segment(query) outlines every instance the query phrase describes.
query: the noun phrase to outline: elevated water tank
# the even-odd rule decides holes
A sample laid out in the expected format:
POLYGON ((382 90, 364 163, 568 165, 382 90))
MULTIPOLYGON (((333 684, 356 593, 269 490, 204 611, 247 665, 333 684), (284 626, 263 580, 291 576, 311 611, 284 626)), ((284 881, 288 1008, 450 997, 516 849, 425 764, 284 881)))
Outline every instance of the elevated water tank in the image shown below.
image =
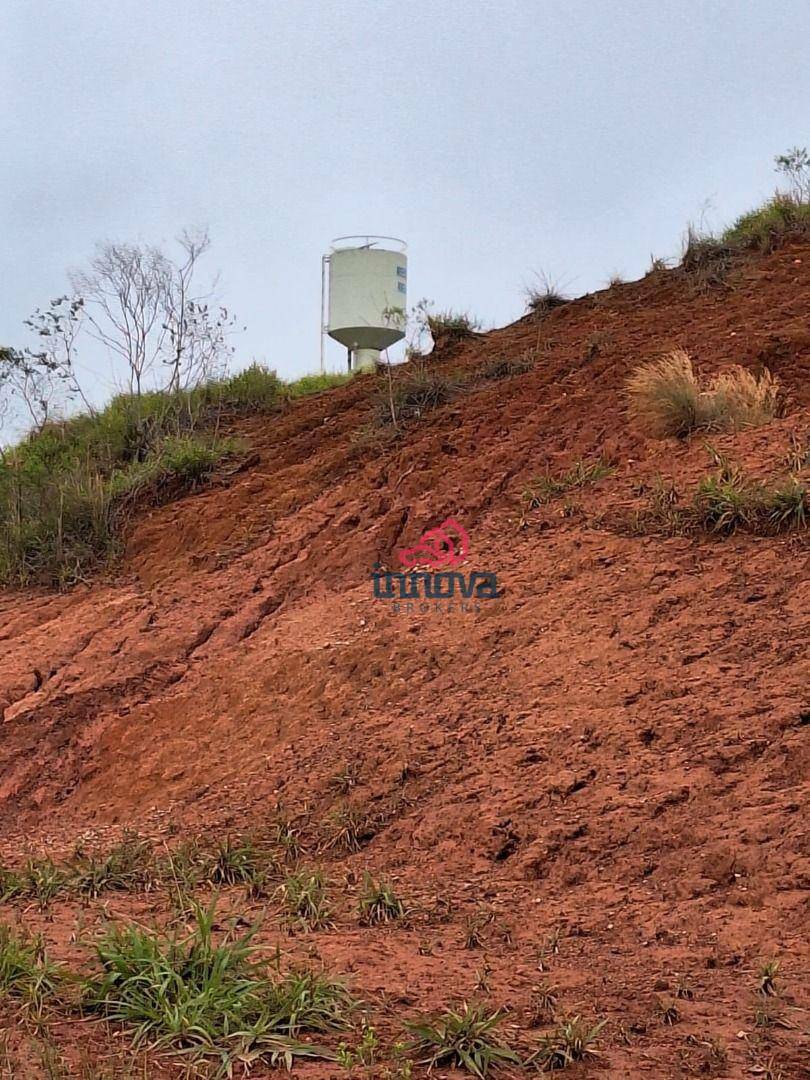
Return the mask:
POLYGON ((324 258, 329 270, 327 334, 350 349, 352 368, 359 370, 374 370, 380 352, 405 337, 407 301, 407 269, 406 244, 396 238, 377 236, 340 237, 332 243, 330 254, 324 258))

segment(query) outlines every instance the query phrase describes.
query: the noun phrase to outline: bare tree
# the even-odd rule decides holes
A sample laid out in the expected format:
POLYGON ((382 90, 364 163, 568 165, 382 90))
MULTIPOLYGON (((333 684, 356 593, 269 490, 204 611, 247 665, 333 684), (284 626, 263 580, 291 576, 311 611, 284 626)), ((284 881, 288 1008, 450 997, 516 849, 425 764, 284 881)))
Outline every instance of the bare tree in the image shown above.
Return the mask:
POLYGON ((225 361, 232 351, 227 339, 234 321, 225 308, 208 306, 216 283, 204 293, 196 291, 195 278, 199 260, 211 246, 207 231, 185 231, 177 238, 184 255, 177 263, 155 246, 111 242, 100 245, 87 270, 71 273, 71 285, 81 301, 87 330, 112 356, 124 361, 130 393, 140 397, 145 388, 174 390, 200 382, 225 361), (168 369, 167 381, 159 373, 168 369))
POLYGON ((208 232, 194 232, 184 229, 177 241, 186 256, 182 262, 173 265, 172 283, 166 297, 166 328, 169 340, 164 361, 170 368, 169 390, 175 390, 198 383, 218 374, 233 350, 228 343, 228 335, 233 330, 235 321, 226 308, 211 302, 216 282, 205 297, 194 293, 194 277, 198 261, 210 247, 208 232))
POLYGON ((165 322, 166 299, 172 278, 171 264, 165 255, 156 248, 123 243, 107 243, 99 246, 88 270, 72 272, 70 279, 74 292, 82 298, 90 334, 112 354, 121 358, 127 365, 130 392, 141 396, 145 378, 153 368, 161 352, 166 335, 165 322))

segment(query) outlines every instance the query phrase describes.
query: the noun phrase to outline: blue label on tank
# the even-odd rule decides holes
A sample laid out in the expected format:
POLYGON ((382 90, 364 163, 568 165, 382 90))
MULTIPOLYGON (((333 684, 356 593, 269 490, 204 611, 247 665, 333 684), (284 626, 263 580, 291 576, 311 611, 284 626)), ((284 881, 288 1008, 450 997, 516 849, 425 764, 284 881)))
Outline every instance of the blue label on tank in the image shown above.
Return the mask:
POLYGON ((401 277, 406 277, 406 268, 403 266, 397 266, 397 275, 401 277))
POLYGON ((398 291, 402 293, 406 293, 406 286, 404 282, 399 282, 398 285, 398 291))

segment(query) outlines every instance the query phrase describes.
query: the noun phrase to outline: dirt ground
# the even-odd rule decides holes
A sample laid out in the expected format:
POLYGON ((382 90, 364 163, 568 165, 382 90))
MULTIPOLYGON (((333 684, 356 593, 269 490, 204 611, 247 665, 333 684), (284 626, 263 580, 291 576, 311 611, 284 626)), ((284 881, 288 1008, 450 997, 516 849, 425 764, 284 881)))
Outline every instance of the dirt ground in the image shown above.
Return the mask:
MULTIPOLYGON (((459 344, 437 347, 431 369, 468 374, 496 361, 528 359, 531 370, 510 377, 469 382, 453 401, 392 434, 373 427, 375 376, 292 404, 282 415, 231 422, 250 450, 247 467, 172 505, 146 511, 130 532, 123 562, 113 575, 63 593, 0 594, 0 855, 13 866, 29 853, 63 855, 81 839, 109 845, 131 826, 161 841, 268 829, 281 810, 301 818, 307 862, 321 864, 335 885, 335 926, 306 934, 286 932, 272 901, 249 901, 238 888, 223 890, 222 909, 265 920, 258 941, 347 977, 386 1046, 401 1038, 403 1020, 473 997, 508 1010, 504 1028, 523 1049, 538 1039, 530 1002, 538 984, 554 983, 561 1013, 605 1022, 594 1061, 564 1074, 627 1078, 810 1076, 808 775, 810 588, 808 535, 662 536, 633 526, 634 515, 660 477, 686 496, 712 467, 707 442, 763 481, 786 476, 790 453, 810 444, 810 246, 798 246, 742 263, 726 287, 698 293, 678 271, 656 273, 459 344), (627 422, 622 385, 636 364, 675 344, 686 348, 708 374, 732 363, 770 367, 792 396, 786 416, 760 429, 683 441, 650 439, 627 422), (473 611, 398 611, 372 594, 372 566, 395 567, 394 551, 451 514, 467 528, 472 544, 465 569, 496 572, 501 594, 473 611), (598 456, 612 464, 611 475, 527 513, 520 496, 533 477, 598 456), (410 910, 404 922, 360 928, 353 906, 364 869, 391 879, 410 910), (346 804, 372 822, 358 852, 319 843, 346 804), (763 1026, 757 971, 778 957, 780 1024, 763 1026), (668 1000, 677 999, 675 1023, 665 1022, 668 1000)), ((88 936, 108 917, 165 920, 167 899, 155 892, 81 903, 59 899, 43 914, 19 902, 0 904, 0 920, 42 931, 54 956, 80 963, 88 936)), ((125 1075, 115 1063, 128 1055, 121 1033, 57 1017, 50 1033, 71 1075, 125 1075)), ((10 1012, 5 1022, 7 1076, 50 1075, 32 1058, 31 1041, 10 1012)), ((335 1065, 296 1066, 305 1078, 348 1076, 335 1065)), ((134 1075, 176 1075, 162 1057, 134 1075)), ((385 1076, 392 1063, 383 1050, 379 1064, 355 1075, 385 1076)))

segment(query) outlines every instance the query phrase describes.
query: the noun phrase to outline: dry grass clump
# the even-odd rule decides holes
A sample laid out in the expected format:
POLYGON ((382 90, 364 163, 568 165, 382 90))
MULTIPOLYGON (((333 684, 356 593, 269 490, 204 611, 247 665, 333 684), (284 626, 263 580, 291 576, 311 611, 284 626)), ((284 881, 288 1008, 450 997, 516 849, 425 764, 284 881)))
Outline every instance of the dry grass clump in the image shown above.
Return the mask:
POLYGON ((474 378, 478 381, 495 381, 528 373, 535 368, 534 356, 530 351, 520 357, 514 358, 504 357, 491 361, 476 371, 474 378))
POLYGON ((387 386, 381 385, 376 398, 375 423, 379 427, 394 426, 401 422, 419 420, 427 413, 448 403, 460 392, 463 382, 459 377, 453 377, 434 371, 420 368, 414 371, 398 372, 387 386))
POLYGON ((721 373, 714 379, 708 392, 711 398, 711 406, 716 418, 720 421, 727 419, 731 427, 756 427, 766 424, 780 413, 783 395, 779 381, 767 368, 757 375, 744 368, 736 367, 721 373))
POLYGON ((697 430, 723 431, 760 426, 767 423, 780 413, 783 403, 783 396, 779 380, 766 369, 757 375, 737 365, 719 374, 706 387, 702 386, 688 353, 678 348, 638 368, 628 380, 626 386, 630 413, 634 420, 654 435, 684 437, 697 430))
POLYGON ((537 319, 542 319, 552 311, 570 302, 569 297, 565 296, 553 281, 542 276, 539 285, 526 289, 526 297, 527 311, 537 319))
POLYGON ((426 318, 427 326, 435 342, 452 343, 473 337, 480 329, 480 322, 465 312, 457 312, 453 310, 447 310, 428 314, 426 318))
POLYGON ((727 242, 689 224, 685 235, 679 268, 686 276, 695 292, 703 292, 724 282, 733 264, 734 250, 727 242))

